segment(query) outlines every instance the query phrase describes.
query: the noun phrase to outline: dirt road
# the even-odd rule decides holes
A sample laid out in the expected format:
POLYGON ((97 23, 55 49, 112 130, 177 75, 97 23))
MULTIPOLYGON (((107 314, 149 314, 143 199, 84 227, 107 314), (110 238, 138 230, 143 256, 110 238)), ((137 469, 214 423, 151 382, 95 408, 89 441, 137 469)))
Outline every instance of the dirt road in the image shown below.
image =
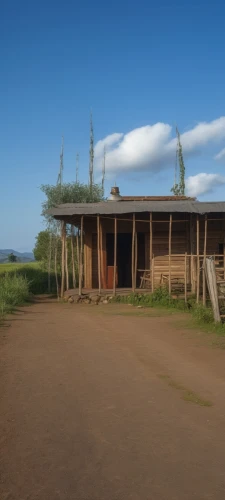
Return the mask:
POLYGON ((190 500, 225 500, 225 351, 209 347, 197 333, 187 332, 174 325, 172 317, 136 317, 128 307, 112 306, 84 306, 41 302, 26 308, 12 318, 11 326, 0 330, 1 372, 1 398, 0 421, 1 472, 0 493, 1 500, 190 500))

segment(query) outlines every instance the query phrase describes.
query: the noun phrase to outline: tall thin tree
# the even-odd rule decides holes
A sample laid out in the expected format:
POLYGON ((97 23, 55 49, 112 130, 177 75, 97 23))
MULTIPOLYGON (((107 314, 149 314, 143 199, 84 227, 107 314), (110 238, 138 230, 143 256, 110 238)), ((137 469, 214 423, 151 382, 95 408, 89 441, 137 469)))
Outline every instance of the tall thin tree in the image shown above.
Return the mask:
POLYGON ((174 185, 171 189, 171 193, 172 191, 175 196, 184 196, 185 194, 185 166, 183 156, 182 146, 181 142, 180 135, 178 128, 176 126, 177 144, 176 153, 175 170, 175 174, 174 185), (179 185, 177 182, 177 166, 179 163, 179 185))
POLYGON ((90 189, 92 192, 92 189, 94 181, 94 138, 93 121, 92 112, 91 110, 90 117, 90 141, 89 160, 89 181, 90 189))
POLYGON ((178 153, 179 171, 179 183, 180 195, 185 195, 185 166, 183 156, 182 143, 181 145, 180 134, 178 128, 176 127, 177 140, 178 146, 178 153))

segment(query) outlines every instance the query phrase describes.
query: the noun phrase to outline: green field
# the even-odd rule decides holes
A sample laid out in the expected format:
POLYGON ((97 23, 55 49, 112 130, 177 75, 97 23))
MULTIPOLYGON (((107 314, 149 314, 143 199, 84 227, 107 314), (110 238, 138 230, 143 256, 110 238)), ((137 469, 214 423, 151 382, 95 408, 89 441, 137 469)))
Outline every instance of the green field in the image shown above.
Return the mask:
MULTIPOLYGON (((44 294, 48 292, 48 273, 39 262, 32 262, 30 263, 14 263, 0 264, 0 287, 1 285, 1 279, 5 276, 12 277, 17 276, 26 278, 29 286, 29 291, 33 294, 44 294)), ((51 291, 53 294, 56 290, 55 280, 55 276, 53 272, 51 274, 51 291)))
POLYGON ((0 264, 0 275, 3 273, 14 272, 18 271, 17 270, 30 268, 37 269, 39 268, 40 270, 40 263, 38 262, 32 262, 28 263, 8 263, 0 264))

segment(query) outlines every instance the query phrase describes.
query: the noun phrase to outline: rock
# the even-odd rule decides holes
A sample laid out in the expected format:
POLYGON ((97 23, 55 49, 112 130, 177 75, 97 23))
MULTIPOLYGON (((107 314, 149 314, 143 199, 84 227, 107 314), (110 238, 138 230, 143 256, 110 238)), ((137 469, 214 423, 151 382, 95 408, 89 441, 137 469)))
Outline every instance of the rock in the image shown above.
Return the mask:
POLYGON ((97 304, 100 302, 101 297, 98 295, 94 295, 90 296, 90 299, 92 303, 97 304))
POLYGON ((106 299, 105 299, 101 302, 104 304, 108 304, 108 300, 106 299))
POLYGON ((74 303, 74 298, 73 297, 69 297, 68 302, 70 303, 74 303))
POLYGON ((80 297, 77 295, 73 297, 74 301, 74 303, 79 303, 80 301, 80 297))
POLYGON ((84 304, 90 304, 91 302, 92 301, 88 298, 85 298, 83 301, 84 304))
POLYGON ((139 305, 138 304, 137 308, 143 308, 143 306, 139 305))

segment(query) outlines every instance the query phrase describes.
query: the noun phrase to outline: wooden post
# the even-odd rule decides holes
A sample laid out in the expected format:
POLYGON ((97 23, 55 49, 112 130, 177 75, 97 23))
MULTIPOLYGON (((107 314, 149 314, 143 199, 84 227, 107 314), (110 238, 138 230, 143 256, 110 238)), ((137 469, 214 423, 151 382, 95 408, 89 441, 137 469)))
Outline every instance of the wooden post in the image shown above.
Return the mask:
POLYGON ((194 270, 194 258, 193 254, 195 253, 194 250, 194 240, 193 221, 193 214, 190 214, 190 252, 191 256, 190 261, 190 267, 191 265, 190 272, 191 290, 192 293, 195 293, 195 289, 194 270))
POLYGON ((170 214, 169 229, 169 293, 171 296, 171 249, 172 233, 172 214, 170 214))
POLYGON ((116 293, 116 289, 117 271, 117 219, 115 216, 114 223, 114 269, 113 286, 113 294, 115 297, 116 293))
POLYGON ((151 274, 152 292, 153 294, 154 290, 154 255, 153 253, 152 259, 151 274))
POLYGON ((49 247, 48 264, 48 293, 52 292, 51 291, 51 266, 52 250, 52 233, 50 230, 49 239, 49 247))
POLYGON ((75 267, 74 250, 74 227, 75 226, 71 225, 71 253, 72 267, 73 285, 74 290, 76 288, 76 284, 75 267))
POLYGON ((56 239, 55 254, 54 262, 55 272, 56 287, 57 291, 57 297, 59 300, 59 285, 58 280, 57 263, 57 250, 58 240, 56 235, 56 239))
POLYGON ((219 304, 217 286, 216 275, 215 262, 214 260, 210 258, 206 258, 206 267, 205 265, 206 276, 209 293, 210 298, 214 315, 214 318, 215 322, 221 322, 221 320, 219 308, 219 304))
POLYGON ((223 229, 224 238, 223 239, 223 262, 224 276, 224 280, 225 278, 225 215, 224 213, 223 229))
POLYGON ((203 269, 203 304, 205 307, 206 303, 206 277, 205 270, 206 262, 207 244, 207 215, 205 215, 205 220, 204 237, 204 252, 203 269))
POLYGON ((132 240, 132 289, 134 293, 135 291, 135 278, 134 273, 135 275, 135 214, 133 214, 133 223, 132 240))
POLYGON ((199 303, 200 287, 200 270, 199 253, 199 216, 197 213, 197 224, 196 228, 197 232, 197 251, 197 297, 196 302, 199 303))
POLYGON ((98 278, 99 292, 99 296, 101 293, 101 263, 100 246, 100 218, 101 217, 97 216, 97 246, 98 264, 98 278))
POLYGON ((81 216, 81 223, 80 240, 80 247, 79 264, 79 296, 83 295, 82 294, 82 290, 83 272, 83 222, 84 216, 81 216))
POLYGON ((184 278, 185 298, 185 304, 187 301, 187 252, 185 252, 185 274, 184 278))
POLYGON ((137 232, 135 232, 135 273, 134 277, 135 285, 135 289, 136 291, 137 283, 137 265, 138 259, 137 261, 138 257, 138 239, 137 232))
POLYGON ((149 265, 149 269, 151 272, 152 263, 153 247, 153 242, 152 225, 152 213, 150 213, 150 240, 149 257, 150 258, 149 265))
POLYGON ((65 286, 65 236, 65 222, 63 221, 61 225, 61 238, 62 250, 61 269, 61 298, 65 297, 64 296, 65 286))
POLYGON ((65 265, 66 281, 66 289, 68 292, 69 288, 69 278, 68 261, 68 252, 67 241, 67 237, 65 240, 65 265))

